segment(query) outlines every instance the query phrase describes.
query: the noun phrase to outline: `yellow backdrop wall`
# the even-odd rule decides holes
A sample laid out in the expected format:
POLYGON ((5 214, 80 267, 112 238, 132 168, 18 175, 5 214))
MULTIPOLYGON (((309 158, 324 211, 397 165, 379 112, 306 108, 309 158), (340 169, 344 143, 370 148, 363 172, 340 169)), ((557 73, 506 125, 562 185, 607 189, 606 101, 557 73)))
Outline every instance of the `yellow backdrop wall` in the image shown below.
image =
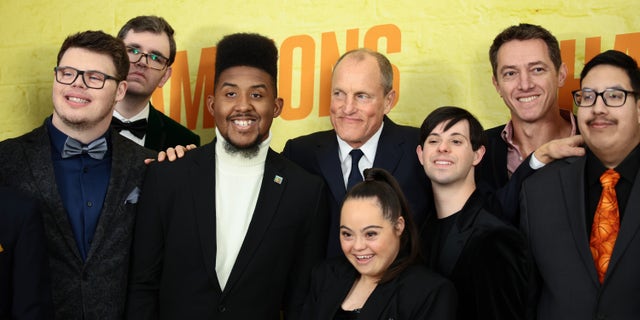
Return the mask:
POLYGON ((505 122, 508 118, 507 110, 491 83, 491 70, 487 53, 493 37, 507 26, 523 22, 544 25, 561 41, 563 59, 570 69, 569 82, 560 92, 562 108, 572 108, 569 92, 578 86, 578 75, 586 59, 606 49, 618 49, 640 60, 640 1, 619 0, 543 1, 526 2, 493 0, 371 1, 248 0, 239 2, 194 0, 165 0, 57 1, 27 0, 23 1, 0 1, 0 17, 3 39, 0 44, 0 140, 20 135, 42 124, 43 119, 52 112, 51 87, 57 51, 65 36, 79 31, 100 29, 113 34, 132 16, 150 14, 163 16, 174 26, 179 53, 171 81, 154 95, 154 104, 201 135, 204 143, 214 135, 212 119, 205 110, 206 95, 211 93, 215 44, 223 35, 235 32, 258 32, 273 38, 280 48, 279 92, 286 102, 284 113, 273 125, 273 148, 280 151, 288 138, 331 127, 328 116, 328 88, 331 65, 339 55, 352 48, 366 46, 385 53, 396 68, 396 86, 401 97, 389 116, 399 123, 418 126, 430 111, 441 105, 456 105, 470 109, 487 128, 505 122))

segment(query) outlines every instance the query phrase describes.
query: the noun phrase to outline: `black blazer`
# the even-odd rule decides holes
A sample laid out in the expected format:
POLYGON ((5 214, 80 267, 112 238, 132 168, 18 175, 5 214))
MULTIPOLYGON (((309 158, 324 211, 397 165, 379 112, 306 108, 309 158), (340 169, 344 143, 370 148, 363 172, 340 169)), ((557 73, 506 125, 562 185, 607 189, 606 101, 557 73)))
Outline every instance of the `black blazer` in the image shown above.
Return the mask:
POLYGON ((531 155, 527 157, 512 175, 511 179, 509 179, 507 167, 507 160, 508 144, 501 138, 501 133, 506 125, 501 125, 484 131, 488 142, 485 144, 486 151, 482 160, 475 168, 475 175, 478 192, 482 194, 485 200, 485 207, 490 212, 498 216, 507 222, 517 227, 519 224, 519 204, 518 199, 522 182, 536 171, 529 166, 531 155))
MULTIPOLYGON (((385 116, 383 129, 378 144, 373 166, 385 169, 391 173, 399 183, 410 205, 416 221, 416 225, 420 225, 424 219, 424 214, 431 203, 430 196, 430 184, 417 157, 416 149, 419 144, 419 129, 412 127, 397 125, 385 116)), ((328 257, 343 255, 339 243, 339 210, 346 192, 338 153, 339 149, 335 130, 329 130, 300 137, 287 141, 282 154, 308 171, 323 177, 330 191, 330 203, 331 217, 328 250, 328 257)))
POLYGON ((5 188, 0 188, 0 241, 0 319, 52 319, 51 291, 48 265, 45 247, 44 231, 40 209, 35 201, 18 192, 5 188))
POLYGON ((43 217, 52 282, 52 294, 56 319, 111 319, 122 317, 124 310, 130 249, 137 198, 145 170, 144 159, 155 157, 156 153, 144 148, 111 130, 112 156, 111 175, 102 210, 88 255, 84 263, 79 253, 68 218, 58 191, 51 156, 51 146, 46 127, 44 125, 22 136, 0 142, 0 182, 30 195, 43 205, 43 217))
POLYGON ((640 319, 640 304, 638 300, 640 293, 640 196, 640 171, 636 177, 629 196, 614 249, 603 284, 599 282, 589 244, 589 236, 586 225, 585 174, 586 157, 575 157, 556 161, 525 181, 522 188, 521 206, 522 210, 522 229, 528 237, 528 241, 534 260, 535 280, 531 286, 531 295, 534 308, 531 318, 548 320, 559 319, 640 319))
POLYGON ((179 145, 185 146, 191 144, 200 145, 200 137, 187 128, 156 109, 150 104, 148 123, 145 140, 145 147, 157 151, 165 151, 167 148, 179 145))
POLYGON ((216 253, 215 146, 215 141, 190 152, 174 163, 156 163, 151 166, 146 178, 137 219, 133 251, 132 276, 127 310, 129 319, 280 319, 280 311, 283 307, 287 318, 297 319, 305 298, 312 266, 321 260, 326 249, 326 232, 328 217, 324 184, 321 179, 308 173, 272 150, 268 151, 263 179, 254 213, 245 238, 225 288, 221 290, 215 270, 216 253))
POLYGON ((442 243, 437 227, 435 211, 429 215, 421 233, 423 240, 423 248, 428 266, 451 280, 456 287, 459 299, 458 316, 459 320, 480 319, 494 320, 499 319, 524 319, 529 265, 527 251, 523 234, 484 209, 482 196, 476 192, 467 201, 462 210, 456 213, 454 224, 442 243))
MULTIPOLYGON (((395 278, 388 282, 377 286, 368 298, 359 315, 359 319, 373 319, 416 320, 425 319, 440 320, 455 319, 456 301, 456 294, 453 284, 441 276, 429 270, 423 266, 411 266, 395 278)), ((356 269, 343 256, 329 260, 314 268, 310 292, 307 298, 301 319, 310 320, 332 320, 359 275, 356 269)))

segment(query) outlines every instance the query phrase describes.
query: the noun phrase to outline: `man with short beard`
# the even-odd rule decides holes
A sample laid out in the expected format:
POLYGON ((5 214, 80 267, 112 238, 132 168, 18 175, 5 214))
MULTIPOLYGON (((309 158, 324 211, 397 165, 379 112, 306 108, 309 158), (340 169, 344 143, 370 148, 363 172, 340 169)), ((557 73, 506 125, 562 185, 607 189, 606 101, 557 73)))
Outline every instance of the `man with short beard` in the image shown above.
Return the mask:
POLYGON ((297 319, 307 292, 311 268, 323 258, 327 239, 328 212, 324 185, 321 179, 308 173, 269 148, 272 121, 282 111, 283 101, 277 95, 277 49, 273 41, 261 35, 240 33, 226 36, 217 44, 214 93, 208 97, 207 105, 216 122, 216 140, 192 151, 173 163, 165 162, 152 164, 149 169, 137 218, 133 253, 132 276, 126 316, 131 319, 280 319, 282 310, 286 318, 297 319))
POLYGON ((122 41, 100 31, 88 31, 68 36, 58 53, 57 64, 53 71, 53 115, 47 118, 42 126, 22 136, 0 142, 0 182, 30 195, 41 203, 52 283, 52 294, 56 319, 116 319, 123 316, 124 310, 130 249, 136 205, 145 170, 144 159, 153 157, 154 153, 139 146, 109 129, 114 105, 123 98, 127 87, 126 77, 129 67, 126 50, 122 41))

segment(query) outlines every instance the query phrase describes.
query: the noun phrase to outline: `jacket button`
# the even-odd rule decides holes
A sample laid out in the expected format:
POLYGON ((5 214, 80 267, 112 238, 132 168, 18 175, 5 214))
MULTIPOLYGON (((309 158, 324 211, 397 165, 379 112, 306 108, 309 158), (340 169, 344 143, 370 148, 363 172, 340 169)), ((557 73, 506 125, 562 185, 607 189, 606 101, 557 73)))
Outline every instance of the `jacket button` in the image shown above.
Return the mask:
POLYGON ((218 311, 222 313, 226 311, 226 307, 223 305, 219 305, 218 307, 218 311))

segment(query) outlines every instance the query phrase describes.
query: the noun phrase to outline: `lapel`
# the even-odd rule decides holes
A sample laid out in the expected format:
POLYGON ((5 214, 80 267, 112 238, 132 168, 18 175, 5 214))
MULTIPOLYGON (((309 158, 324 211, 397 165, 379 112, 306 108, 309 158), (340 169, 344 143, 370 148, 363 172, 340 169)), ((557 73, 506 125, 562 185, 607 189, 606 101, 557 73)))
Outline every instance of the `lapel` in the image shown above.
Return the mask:
POLYGON ((377 285, 372 293, 363 306, 362 311, 358 318, 365 319, 379 319, 383 316, 388 314, 389 316, 398 315, 398 306, 393 299, 398 285, 397 283, 399 275, 393 279, 386 283, 377 285), (386 310, 390 305, 393 309, 386 310))
POLYGON ((400 160, 403 156, 403 150, 400 146, 405 143, 404 137, 398 134, 397 125, 391 121, 388 117, 384 116, 384 126, 377 146, 376 155, 374 160, 373 167, 382 168, 393 174, 395 172, 400 160))
POLYGON ((491 171, 493 175, 493 181, 498 181, 500 186, 506 184, 508 180, 507 161, 507 153, 508 147, 505 141, 501 138, 501 133, 505 126, 501 126, 497 132, 497 136, 490 140, 491 145, 490 149, 492 153, 491 158, 487 157, 487 160, 490 160, 491 171))
POLYGON ((189 179, 194 182, 190 186, 192 189, 188 191, 192 196, 192 202, 194 202, 196 223, 198 227, 198 235, 202 249, 202 253, 206 270, 209 278, 214 287, 221 291, 217 276, 215 271, 216 253, 216 233, 215 182, 215 139, 213 142, 205 145, 193 151, 193 159, 194 165, 190 166, 189 174, 189 179))
POLYGON ((48 233, 59 233, 69 252, 72 252, 78 263, 82 262, 73 234, 72 230, 57 187, 51 154, 51 145, 49 135, 45 124, 26 137, 24 150, 26 157, 26 165, 31 169, 29 170, 33 175, 33 184, 35 188, 32 193, 42 198, 42 203, 47 206, 49 210, 43 214, 46 229, 48 229, 48 233))
POLYGON ((339 157, 339 148, 335 131, 330 131, 327 135, 326 139, 321 139, 317 146, 316 153, 316 157, 321 174, 324 178, 331 193, 339 206, 346 193, 343 175, 341 169, 341 165, 339 157))
POLYGON ((464 248, 471 237, 475 229, 473 227, 477 217, 482 209, 482 201, 477 192, 474 192, 467 201, 461 211, 458 211, 454 226, 451 229, 440 252, 440 257, 438 263, 438 270, 447 277, 451 275, 464 248))
POLYGON ((114 226, 119 227, 127 227, 121 223, 120 215, 134 213, 125 210, 125 201, 129 195, 137 188, 141 187, 141 178, 145 169, 141 153, 142 147, 122 136, 114 130, 110 130, 112 155, 111 170, 107 191, 94 236, 89 252, 87 254, 87 262, 90 260, 102 243, 109 241, 109 234, 113 232, 114 226))
POLYGON ((287 188, 288 180, 285 164, 280 156, 269 148, 266 160, 263 178, 256 205, 248 230, 229 277, 224 293, 230 292, 241 277, 245 270, 247 268, 266 234, 273 218, 278 212, 279 204, 284 192, 287 188), (280 177, 279 183, 275 181, 276 176, 280 177))
POLYGON ((148 123, 145 140, 145 147, 154 150, 158 150, 162 151, 166 136, 164 125, 165 127, 164 121, 161 116, 160 111, 156 110, 150 103, 150 108, 149 112, 148 123))
POLYGON ((595 286, 599 286, 599 282, 593 259, 589 245, 589 236, 586 231, 586 223, 585 216, 586 212, 585 201, 585 184, 584 177, 586 157, 572 158, 575 162, 567 166, 568 169, 559 171, 559 176, 562 195, 557 195, 564 200, 564 212, 566 212, 577 250, 588 273, 595 286))
POLYGON ((635 178, 627 203, 623 220, 621 222, 618 236, 616 240, 611 258, 605 278, 605 284, 610 277, 609 275, 613 272, 627 249, 638 232, 640 228, 640 215, 637 213, 640 212, 640 201, 636 201, 640 198, 640 177, 640 169, 635 178))

